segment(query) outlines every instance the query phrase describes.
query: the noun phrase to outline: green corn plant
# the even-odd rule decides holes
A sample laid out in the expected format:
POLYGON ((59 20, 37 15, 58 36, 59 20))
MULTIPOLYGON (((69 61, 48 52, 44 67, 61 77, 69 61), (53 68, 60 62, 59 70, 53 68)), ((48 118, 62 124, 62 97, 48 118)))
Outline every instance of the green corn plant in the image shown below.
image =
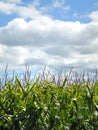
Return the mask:
MULTIPOLYGON (((25 82, 21 80, 16 76, 14 80, 14 81, 9 80, 8 82, 6 78, 6 82, 5 84, 1 84, 0 95, 0 129, 3 130, 97 130, 98 128, 98 83, 96 80, 92 85, 89 81, 84 81, 83 77, 83 81, 77 77, 77 83, 76 81, 71 83, 69 79, 65 77, 63 81, 62 78, 59 78, 59 83, 55 81, 56 82, 51 82, 49 78, 43 74, 44 77, 40 77, 40 76, 31 82, 29 73, 29 76, 25 82)), ((69 77, 71 77, 70 74, 69 77)))

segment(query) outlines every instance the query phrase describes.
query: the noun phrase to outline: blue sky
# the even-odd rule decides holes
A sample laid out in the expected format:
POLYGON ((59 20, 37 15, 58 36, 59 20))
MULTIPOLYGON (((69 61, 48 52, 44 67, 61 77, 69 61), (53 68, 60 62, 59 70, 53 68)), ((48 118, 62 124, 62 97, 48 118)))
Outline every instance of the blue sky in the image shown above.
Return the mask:
MULTIPOLYGON (((30 4, 35 3, 36 8, 40 10, 40 8, 45 8, 47 9, 45 10, 46 9, 43 10, 43 14, 51 15, 54 19, 66 20, 70 21, 74 21, 78 20, 82 22, 89 22, 90 20, 90 18, 86 16, 90 13, 90 12, 98 10, 98 4, 97 0, 73 0, 75 1, 71 0, 34 0, 36 1, 32 0, 24 0, 17 5, 25 6, 28 6, 30 4), (51 7, 54 6, 53 8, 51 7)), ((16 17, 21 17, 14 13, 14 14, 5 15, 7 14, 1 12, 0 15, 0 26, 6 25, 7 23, 16 17)), ((0 0, 2 1, 4 0, 0 0)), ((13 1, 15 0, 11 0, 13 1)))
POLYGON ((0 67, 4 67, 7 63, 10 68, 23 68, 24 64, 26 63, 36 69, 46 65, 50 68, 55 69, 68 68, 73 67, 77 69, 87 69, 91 70, 97 68, 98 68, 98 30, 98 0, 0 0, 0 67))

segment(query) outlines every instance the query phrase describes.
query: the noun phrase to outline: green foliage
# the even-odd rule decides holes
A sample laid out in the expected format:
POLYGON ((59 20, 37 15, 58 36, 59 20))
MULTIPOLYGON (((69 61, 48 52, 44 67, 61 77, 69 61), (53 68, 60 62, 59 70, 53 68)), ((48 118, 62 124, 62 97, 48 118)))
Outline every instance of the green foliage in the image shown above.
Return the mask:
POLYGON ((58 85, 54 83, 47 80, 40 80, 40 78, 38 78, 33 82, 26 82, 23 86, 23 84, 16 76, 15 83, 13 83, 10 81, 6 82, 5 86, 1 85, 0 94, 0 129, 3 130, 98 130, 98 82, 94 82, 93 85, 90 85, 89 82, 84 82, 80 84, 76 84, 72 83, 70 86, 66 85, 67 80, 65 79, 63 83, 58 85))

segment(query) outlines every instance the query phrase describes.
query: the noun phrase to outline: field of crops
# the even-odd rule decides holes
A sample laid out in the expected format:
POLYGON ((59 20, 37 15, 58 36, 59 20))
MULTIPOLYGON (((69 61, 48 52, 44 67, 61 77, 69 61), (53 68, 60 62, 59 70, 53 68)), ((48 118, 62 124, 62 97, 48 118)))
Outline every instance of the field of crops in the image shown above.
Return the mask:
POLYGON ((25 80, 18 78, 20 77, 14 76, 14 80, 6 80, 5 83, 0 83, 0 130, 98 130, 98 86, 97 73, 95 80, 90 80, 92 79, 85 80, 83 77, 82 81, 79 76, 79 80, 75 75, 73 83, 69 80, 70 76, 70 74, 62 78, 61 77, 60 75, 58 79, 53 76, 54 75, 44 77, 46 75, 38 76, 36 79, 32 80, 29 79, 29 73, 27 73, 27 74, 24 79, 25 80))

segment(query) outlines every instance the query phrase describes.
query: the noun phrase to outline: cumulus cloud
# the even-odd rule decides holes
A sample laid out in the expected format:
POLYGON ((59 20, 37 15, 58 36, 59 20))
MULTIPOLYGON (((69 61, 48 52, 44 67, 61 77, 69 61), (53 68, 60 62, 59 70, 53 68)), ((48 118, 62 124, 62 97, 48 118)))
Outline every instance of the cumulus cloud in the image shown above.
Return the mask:
MULTIPOLYGON (((57 20, 51 18, 51 17, 44 15, 38 10, 36 8, 29 5, 27 7, 19 5, 18 6, 10 1, 6 5, 4 1, 0 1, 0 11, 3 11, 3 8, 5 8, 4 13, 10 14, 11 13, 17 13, 22 17, 20 18, 16 18, 9 22, 7 25, 0 28, 0 64, 5 64, 7 63, 13 65, 22 65, 26 63, 30 64, 31 65, 45 65, 49 66, 53 68, 71 67, 75 67, 77 68, 81 66, 82 67, 98 67, 98 59, 97 61, 98 54, 97 50, 98 46, 98 21, 98 12, 92 12, 89 16, 92 20, 91 22, 87 23, 80 23, 79 21, 73 22, 57 20), (29 21, 26 19, 30 17, 29 21)), ((15 1, 18 2, 22 2, 20 1, 15 1)), ((54 6, 57 6, 57 2, 56 5, 54 6)))
POLYGON ((10 46, 11 45, 15 46, 16 45, 23 45, 39 46, 51 46, 56 45, 62 46, 70 44, 77 44, 72 42, 74 41, 72 40, 77 40, 77 34, 83 29, 85 25, 78 22, 66 22, 55 20, 53 20, 49 18, 44 16, 44 17, 42 16, 37 19, 29 21, 30 22, 25 21, 23 18, 15 19, 12 21, 6 26, 1 28, 0 31, 0 38, 2 43, 10 46))
MULTIPOLYGON (((93 65, 93 62, 95 55, 97 58, 98 54, 97 50, 98 46, 98 43, 97 45, 98 39, 98 29, 97 31, 98 24, 93 21, 93 22, 85 24, 77 22, 66 22, 52 19, 44 16, 43 18, 43 16, 38 19, 31 20, 28 22, 22 18, 18 18, 13 20, 14 21, 9 22, 7 26, 0 28, 0 40, 2 47, 1 45, 3 51, 0 58, 2 63, 4 63, 4 61, 8 62, 9 61, 10 63, 17 64, 18 60, 19 64, 23 64, 28 63, 34 65, 47 65, 51 67, 57 68, 63 66, 63 67, 67 65, 77 67, 75 66, 79 66, 82 64, 84 66, 88 66, 91 62, 93 65), (14 55, 16 55, 16 58, 14 58, 14 55), (20 48, 16 46, 21 46, 20 48), (5 57, 3 56, 8 55, 5 57)), ((97 64, 94 65, 97 66, 97 64)))

